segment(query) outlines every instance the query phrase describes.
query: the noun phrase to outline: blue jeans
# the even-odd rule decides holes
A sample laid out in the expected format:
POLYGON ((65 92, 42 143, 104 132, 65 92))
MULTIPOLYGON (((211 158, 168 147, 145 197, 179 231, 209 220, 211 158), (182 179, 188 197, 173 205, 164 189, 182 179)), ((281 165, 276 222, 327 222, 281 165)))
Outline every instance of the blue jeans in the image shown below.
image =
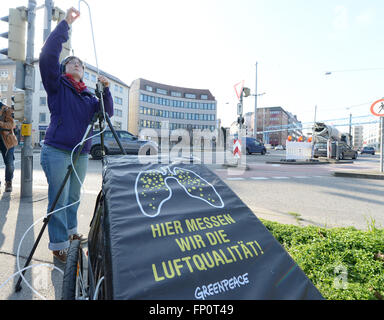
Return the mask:
POLYGON ((1 136, 0 139, 0 148, 4 162, 5 166, 5 181, 12 181, 14 174, 14 159, 15 161, 14 154, 14 147, 11 148, 7 150, 3 142, 1 136))
MULTIPOLYGON (((71 164, 71 152, 55 148, 47 145, 42 146, 40 162, 46 176, 48 184, 48 211, 49 211, 57 195, 71 164)), ((49 243, 48 248, 51 250, 62 250, 69 247, 69 236, 73 234, 77 233, 77 211, 80 203, 78 203, 67 208, 58 211, 51 215, 48 223, 49 243)), ((66 183, 64 188, 54 209, 55 210, 62 208, 70 204, 78 201, 80 197, 81 186, 73 170, 70 176, 66 183)), ((75 169, 82 183, 84 182, 88 164, 88 154, 81 154, 75 165, 75 169)))

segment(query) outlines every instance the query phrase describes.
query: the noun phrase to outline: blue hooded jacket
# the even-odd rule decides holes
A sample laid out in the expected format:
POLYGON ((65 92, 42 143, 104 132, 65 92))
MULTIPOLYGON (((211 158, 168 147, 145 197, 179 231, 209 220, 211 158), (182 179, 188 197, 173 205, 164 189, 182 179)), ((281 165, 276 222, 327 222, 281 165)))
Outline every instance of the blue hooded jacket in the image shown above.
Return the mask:
MULTIPOLYGON (((82 139, 93 116, 99 109, 99 100, 88 90, 78 93, 72 85, 61 72, 59 58, 62 48, 62 44, 66 42, 69 38, 68 34, 69 26, 67 22, 63 19, 51 33, 44 44, 40 55, 39 64, 42 81, 48 97, 48 106, 50 111, 51 117, 50 123, 46 131, 44 143, 59 149, 71 151, 82 139)), ((105 110, 111 118, 113 115, 113 100, 109 88, 105 86, 103 96, 105 110)), ((91 138, 85 142, 82 153, 89 153, 91 145, 91 138)))

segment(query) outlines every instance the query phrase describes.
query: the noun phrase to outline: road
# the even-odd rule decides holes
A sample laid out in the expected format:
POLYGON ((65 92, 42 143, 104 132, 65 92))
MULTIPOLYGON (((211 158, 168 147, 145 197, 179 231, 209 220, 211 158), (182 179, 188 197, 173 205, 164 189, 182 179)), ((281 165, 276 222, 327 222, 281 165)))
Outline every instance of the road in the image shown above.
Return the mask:
POLYGON ((308 165, 267 164, 266 161, 277 160, 285 157, 283 152, 271 150, 269 154, 263 156, 259 155, 253 155, 247 156, 247 163, 250 169, 238 175, 228 174, 228 170, 224 169, 216 170, 217 174, 226 182, 253 211, 258 217, 274 221, 306 225, 311 224, 329 227, 346 227, 351 226, 361 229, 365 229, 373 223, 378 227, 383 228, 384 224, 383 202, 382 196, 384 181, 380 180, 361 179, 345 177, 335 177, 332 172, 347 170, 379 170, 379 155, 359 155, 358 159, 351 163, 308 165))
MULTIPOLYGON (((241 172, 225 168, 220 165, 208 165, 252 210, 260 218, 286 223, 304 225, 311 224, 330 227, 343 226, 353 226, 364 230, 373 223, 378 227, 384 227, 384 219, 382 194, 384 185, 384 180, 374 180, 336 177, 331 173, 336 170, 379 169, 379 156, 363 155, 352 163, 312 165, 287 165, 266 163, 267 161, 278 160, 284 157, 283 151, 271 151, 265 155, 247 155, 248 170, 241 172)), ((22 267, 43 224, 41 220, 44 218, 47 208, 47 183, 39 162, 40 154, 34 152, 33 171, 33 199, 20 199, 20 153, 16 153, 14 186, 14 190, 11 194, 3 192, 4 182, 1 187, 0 204, 0 299, 13 300, 30 299, 41 299, 23 284, 23 290, 16 294, 13 289, 17 279, 13 278, 1 288, 4 281, 18 270, 16 256, 19 248, 20 266, 22 267), (26 232, 30 226, 35 223, 30 231, 26 232)), ((97 195, 101 188, 101 161, 90 160, 78 216, 80 233, 87 235, 97 195)), ((54 262, 55 270, 43 266, 34 268, 26 273, 27 278, 43 297, 49 299, 60 299, 62 276, 58 269, 62 270, 63 266, 54 262)), ((53 263, 52 253, 48 250, 48 238, 46 230, 33 257, 32 264, 53 263)), ((0 179, 3 180, 4 166, 0 157, 0 179)))

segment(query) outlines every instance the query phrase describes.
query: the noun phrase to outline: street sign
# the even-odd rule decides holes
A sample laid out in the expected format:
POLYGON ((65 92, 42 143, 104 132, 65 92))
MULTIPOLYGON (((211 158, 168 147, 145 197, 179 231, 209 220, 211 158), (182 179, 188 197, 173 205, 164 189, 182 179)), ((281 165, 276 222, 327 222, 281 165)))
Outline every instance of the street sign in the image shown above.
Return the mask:
POLYGON ((241 157, 241 143, 240 139, 234 139, 233 152, 234 157, 238 159, 241 157))
POLYGON ((238 103, 237 106, 237 115, 242 115, 243 113, 243 107, 242 103, 238 103))
POLYGON ((371 105, 370 110, 373 115, 382 117, 383 115, 384 117, 384 99, 380 99, 376 101, 371 105))
POLYGON ((240 96, 244 86, 244 80, 234 85, 234 88, 238 99, 240 100, 240 96), (240 90, 238 90, 238 88, 241 83, 240 90))

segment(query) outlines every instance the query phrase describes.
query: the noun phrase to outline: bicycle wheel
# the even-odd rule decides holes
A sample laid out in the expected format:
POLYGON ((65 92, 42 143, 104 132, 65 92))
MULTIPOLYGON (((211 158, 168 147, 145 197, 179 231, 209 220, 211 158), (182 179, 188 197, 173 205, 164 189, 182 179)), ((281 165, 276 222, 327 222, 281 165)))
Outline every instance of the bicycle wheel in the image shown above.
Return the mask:
POLYGON ((62 291, 62 300, 80 300, 87 299, 87 294, 84 276, 83 267, 83 253, 82 249, 80 245, 80 240, 73 240, 70 245, 67 257, 67 260, 64 272, 62 291))

